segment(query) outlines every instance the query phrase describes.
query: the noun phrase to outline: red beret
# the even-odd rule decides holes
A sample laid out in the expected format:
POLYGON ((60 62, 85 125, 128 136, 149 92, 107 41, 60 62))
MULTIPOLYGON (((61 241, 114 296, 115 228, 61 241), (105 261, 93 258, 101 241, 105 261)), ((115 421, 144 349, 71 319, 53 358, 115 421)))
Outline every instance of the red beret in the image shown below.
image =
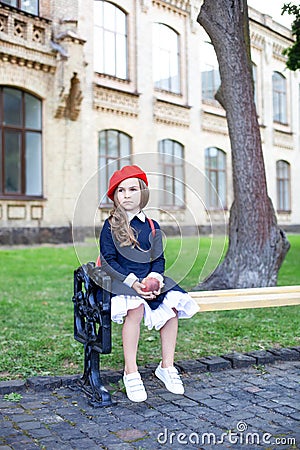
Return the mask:
POLYGON ((138 178, 144 181, 148 187, 148 182, 147 177, 145 172, 136 165, 131 165, 129 166, 125 166, 119 170, 113 173, 113 174, 110 179, 109 184, 108 193, 107 191, 107 195, 112 201, 114 198, 114 193, 117 187, 120 183, 126 179, 131 178, 138 178))

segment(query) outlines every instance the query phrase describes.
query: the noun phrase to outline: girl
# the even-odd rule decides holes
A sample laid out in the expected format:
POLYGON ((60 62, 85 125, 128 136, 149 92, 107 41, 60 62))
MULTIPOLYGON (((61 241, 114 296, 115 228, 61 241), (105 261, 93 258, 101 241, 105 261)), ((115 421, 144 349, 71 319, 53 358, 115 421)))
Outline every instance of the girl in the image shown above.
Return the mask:
POLYGON ((143 210, 149 199, 148 181, 145 172, 135 165, 124 167, 113 174, 110 180, 107 194, 110 199, 114 201, 114 207, 109 217, 104 223, 100 236, 101 263, 102 267, 112 278, 112 320, 122 324, 125 317, 122 333, 124 357, 125 363, 123 380, 128 398, 132 401, 137 402, 146 401, 147 395, 136 363, 141 321, 143 317, 145 325, 150 329, 154 328, 160 331, 162 355, 162 360, 154 373, 165 385, 170 392, 177 394, 184 394, 184 388, 179 375, 174 365, 174 357, 178 326, 178 318, 190 318, 198 311, 198 306, 190 296, 170 278, 164 276, 165 262, 163 251, 162 239, 158 223, 146 217, 143 210), (150 278, 158 280, 157 286, 146 292, 144 291, 150 278))

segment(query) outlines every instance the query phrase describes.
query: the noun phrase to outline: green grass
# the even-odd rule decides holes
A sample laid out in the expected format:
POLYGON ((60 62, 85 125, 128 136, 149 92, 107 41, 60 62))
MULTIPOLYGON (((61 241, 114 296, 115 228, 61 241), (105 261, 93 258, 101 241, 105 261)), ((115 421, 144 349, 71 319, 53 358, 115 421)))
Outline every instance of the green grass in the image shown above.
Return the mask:
MULTIPOLYGON (((83 347, 73 339, 73 305, 71 300, 73 293, 73 270, 80 264, 89 260, 94 260, 97 253, 96 245, 78 245, 75 252, 72 246, 41 247, 18 249, 0 250, 1 271, 0 276, 1 289, 0 300, 0 342, 1 346, 0 365, 0 379, 24 378, 36 375, 54 375, 78 373, 82 372, 83 358, 83 347)), ((191 319, 180 321, 180 325, 176 356, 177 360, 194 358, 206 355, 217 355, 233 351, 247 351, 266 348, 299 345, 299 307, 288 307, 216 312, 198 314, 191 319)), ((223 252, 223 240, 216 240, 213 244, 209 238, 200 238, 200 245, 196 238, 184 238, 179 252, 180 240, 172 237, 166 243, 167 272, 188 289, 197 284, 201 270, 201 279, 218 264, 223 252)), ((300 236, 290 235, 291 248, 280 271, 278 285, 300 284, 300 236)), ((139 352, 139 361, 141 365, 159 360, 160 352, 159 333, 142 328, 139 352)), ((123 363, 121 336, 121 327, 113 323, 113 354, 101 356, 101 366, 108 368, 121 368, 123 363)))

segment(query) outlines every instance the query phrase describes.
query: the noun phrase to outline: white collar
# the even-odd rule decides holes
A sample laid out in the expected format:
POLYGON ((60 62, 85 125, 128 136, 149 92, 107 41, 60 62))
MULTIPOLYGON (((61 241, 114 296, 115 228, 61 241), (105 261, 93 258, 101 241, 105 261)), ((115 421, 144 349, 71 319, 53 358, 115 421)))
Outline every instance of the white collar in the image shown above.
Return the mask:
POLYGON ((146 217, 143 211, 138 212, 140 213, 134 214, 133 214, 129 212, 127 212, 127 214, 129 222, 131 222, 131 220, 135 217, 139 218, 142 222, 145 222, 146 221, 146 217))

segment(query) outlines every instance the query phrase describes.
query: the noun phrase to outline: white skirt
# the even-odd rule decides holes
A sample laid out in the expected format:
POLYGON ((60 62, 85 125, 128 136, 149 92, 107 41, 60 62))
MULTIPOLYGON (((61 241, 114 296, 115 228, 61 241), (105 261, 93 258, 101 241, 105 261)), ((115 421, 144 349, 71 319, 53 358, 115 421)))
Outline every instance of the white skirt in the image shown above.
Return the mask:
POLYGON ((190 318, 200 310, 197 304, 188 293, 183 293, 178 291, 170 290, 166 295, 162 303, 154 310, 151 309, 146 301, 140 297, 120 295, 113 296, 111 300, 111 317, 112 321, 122 325, 124 318, 127 314, 128 310, 138 308, 142 303, 144 306, 144 324, 150 331, 153 327, 157 330, 161 329, 168 320, 176 316, 173 307, 178 311, 178 318, 190 318))

